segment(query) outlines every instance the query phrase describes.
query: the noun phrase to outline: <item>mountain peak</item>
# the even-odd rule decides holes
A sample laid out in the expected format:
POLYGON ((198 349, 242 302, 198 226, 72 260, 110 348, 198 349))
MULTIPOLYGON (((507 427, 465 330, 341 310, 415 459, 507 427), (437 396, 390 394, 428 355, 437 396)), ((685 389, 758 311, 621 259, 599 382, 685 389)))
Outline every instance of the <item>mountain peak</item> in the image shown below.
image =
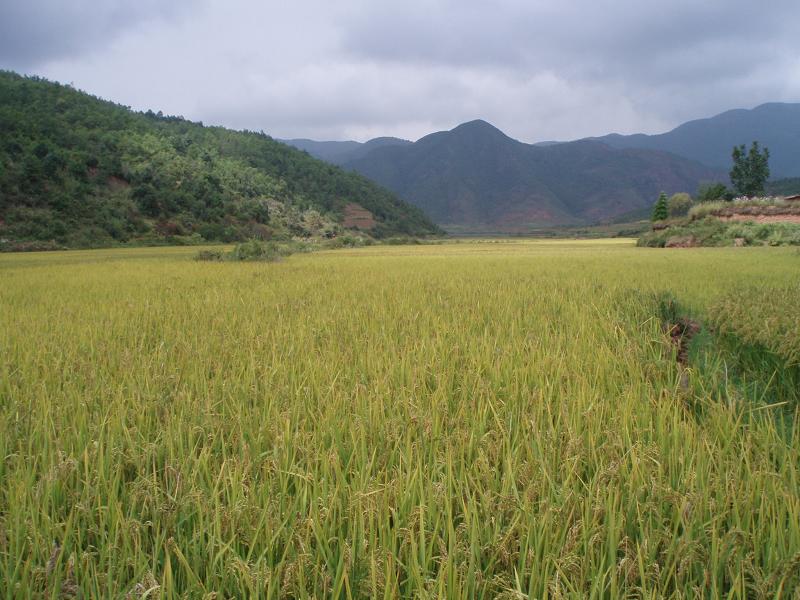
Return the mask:
POLYGON ((752 112, 777 111, 782 111, 797 114, 800 110, 800 103, 776 102, 768 102, 759 105, 752 109, 752 112))
POLYGON ((377 137, 364 142, 363 146, 374 147, 379 147, 393 145, 406 145, 412 143, 411 141, 405 139, 389 136, 383 136, 377 137))
POLYGON ((451 130, 451 133, 459 133, 463 132, 478 133, 485 135, 488 134, 497 136, 508 137, 508 136, 495 126, 482 119, 478 119, 470 121, 461 124, 451 130))

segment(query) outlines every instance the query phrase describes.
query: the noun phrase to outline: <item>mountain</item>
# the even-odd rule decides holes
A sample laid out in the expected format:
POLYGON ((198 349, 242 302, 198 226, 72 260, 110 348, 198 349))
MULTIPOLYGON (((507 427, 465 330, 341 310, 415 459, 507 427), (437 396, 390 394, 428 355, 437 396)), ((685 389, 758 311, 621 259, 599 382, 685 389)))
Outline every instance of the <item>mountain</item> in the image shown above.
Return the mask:
POLYGON ((434 133, 410 144, 379 147, 344 165, 385 186, 424 211, 436 222, 447 228, 474 231, 524 231, 536 226, 576 224, 604 221, 648 210, 660 192, 694 191, 700 182, 725 180, 724 173, 666 152, 634 149, 616 149, 602 143, 589 140, 542 146, 526 144, 513 139, 485 121, 478 120, 463 124, 449 131, 434 133))
POLYGON ((767 183, 765 192, 770 195, 777 196, 791 196, 800 194, 800 177, 796 177, 792 178, 788 178, 773 180, 767 183))
POLYGON ((111 245, 124 242, 156 242, 160 240, 229 241, 251 237, 270 238, 324 233, 331 236, 349 224, 355 226, 352 215, 359 215, 358 224, 376 237, 398 234, 423 235, 440 231, 422 212, 366 178, 321 161, 260 133, 233 131, 151 112, 140 113, 59 84, 0 71, 0 246, 8 248, 20 242, 51 241, 56 245, 78 247, 111 245))
POLYGON ((306 152, 312 156, 331 163, 336 164, 343 159, 346 161, 353 152, 360 148, 364 144, 354 141, 318 141, 302 138, 297 139, 282 139, 281 142, 306 152))
POLYGON ((342 165, 362 157, 374 149, 380 147, 412 144, 408 140, 392 137, 378 137, 363 143, 352 141, 316 141, 308 139, 298 139, 280 140, 287 144, 302 150, 319 159, 338 165, 342 165))
POLYGON ((655 135, 636 134, 632 135, 613 134, 593 139, 617 148, 643 148, 670 152, 716 168, 730 169, 732 148, 736 145, 745 144, 749 146, 753 140, 770 149, 770 165, 773 178, 800 176, 800 103, 766 103, 751 110, 741 109, 731 110, 710 118, 690 121, 666 133, 655 135))

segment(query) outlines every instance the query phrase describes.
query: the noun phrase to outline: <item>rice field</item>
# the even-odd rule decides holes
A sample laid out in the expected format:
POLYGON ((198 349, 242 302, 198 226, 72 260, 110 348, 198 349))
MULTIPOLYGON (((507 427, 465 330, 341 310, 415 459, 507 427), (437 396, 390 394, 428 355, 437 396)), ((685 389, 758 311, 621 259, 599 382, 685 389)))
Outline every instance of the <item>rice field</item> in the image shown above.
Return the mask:
MULTIPOLYGON (((194 262, 195 247, 0 255, 0 598, 765 598, 800 598, 800 441, 796 403, 753 397, 732 378, 724 360, 682 370, 658 314, 656 297, 668 291, 694 316, 703 317, 732 298, 763 298, 754 291, 800 285, 800 253, 786 248, 711 248, 669 251, 635 248, 632 241, 474 241, 439 245, 365 248, 296 255, 277 263, 194 262)), ((787 291, 772 303, 780 315, 798 300, 787 291)))

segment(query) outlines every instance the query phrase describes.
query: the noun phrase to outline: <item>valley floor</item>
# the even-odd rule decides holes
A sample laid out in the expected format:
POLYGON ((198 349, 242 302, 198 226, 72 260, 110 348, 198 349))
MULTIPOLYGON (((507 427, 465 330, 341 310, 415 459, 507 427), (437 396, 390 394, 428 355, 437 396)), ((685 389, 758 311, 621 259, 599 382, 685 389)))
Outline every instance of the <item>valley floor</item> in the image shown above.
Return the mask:
POLYGON ((8 598, 340 597, 563 598, 790 598, 800 590, 800 436, 792 387, 794 332, 782 325, 800 291, 800 253, 788 248, 709 248, 669 251, 634 247, 635 241, 504 240, 455 240, 436 245, 383 246, 295 255, 276 263, 220 263, 192 261, 197 248, 159 248, 0 255, 0 596, 8 598), (736 352, 726 354, 709 341, 681 367, 667 329, 670 310, 719 324, 733 299, 760 299, 763 346, 781 334, 771 373, 735 369, 736 352))

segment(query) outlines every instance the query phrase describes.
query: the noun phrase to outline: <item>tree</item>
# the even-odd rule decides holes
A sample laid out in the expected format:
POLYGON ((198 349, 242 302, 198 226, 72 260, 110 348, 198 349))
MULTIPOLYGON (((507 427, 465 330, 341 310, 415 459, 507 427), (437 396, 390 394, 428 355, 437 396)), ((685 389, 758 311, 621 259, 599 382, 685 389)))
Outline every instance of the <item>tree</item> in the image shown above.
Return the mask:
POLYGON ((709 202, 721 200, 731 200, 733 197, 733 192, 727 188, 723 183, 708 183, 700 186, 697 192, 696 197, 697 202, 709 202))
POLYGON ((657 221, 664 220, 668 218, 668 199, 666 193, 662 192, 654 206, 652 217, 652 221, 657 221))
POLYGON ((744 196, 754 196, 763 193, 766 182, 770 175, 768 162, 769 158, 769 150, 765 146, 761 152, 758 141, 754 141, 747 153, 745 145, 735 146, 732 153, 733 166, 730 172, 730 179, 737 193, 744 196))
POLYGON ((687 193, 680 193, 672 194, 667 203, 668 209, 668 213, 670 217, 677 217, 686 215, 689 211, 692 205, 692 201, 691 196, 687 193))

